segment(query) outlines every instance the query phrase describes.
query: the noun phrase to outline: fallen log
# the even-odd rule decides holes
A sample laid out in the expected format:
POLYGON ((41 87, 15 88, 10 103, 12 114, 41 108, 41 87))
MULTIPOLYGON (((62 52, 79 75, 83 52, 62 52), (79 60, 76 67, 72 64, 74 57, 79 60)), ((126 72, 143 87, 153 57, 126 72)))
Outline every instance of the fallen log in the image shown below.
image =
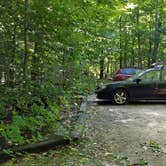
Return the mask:
POLYGON ((50 149, 54 149, 58 146, 62 145, 66 145, 70 143, 70 141, 75 141, 73 140, 79 139, 73 135, 69 138, 57 135, 58 136, 55 136, 47 140, 46 140, 36 143, 20 146, 15 147, 7 149, 12 152, 12 154, 11 156, 10 154, 8 154, 3 151, 0 152, 0 163, 2 163, 12 158, 12 156, 13 155, 16 155, 17 155, 18 151, 20 153, 30 153, 34 152, 32 153, 44 152, 50 149))

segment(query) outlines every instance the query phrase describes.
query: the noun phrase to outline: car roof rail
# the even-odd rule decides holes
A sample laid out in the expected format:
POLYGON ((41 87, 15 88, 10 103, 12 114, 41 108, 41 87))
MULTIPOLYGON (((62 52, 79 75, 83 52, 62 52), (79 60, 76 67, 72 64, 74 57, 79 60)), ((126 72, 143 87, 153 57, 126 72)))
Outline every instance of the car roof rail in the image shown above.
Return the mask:
POLYGON ((166 62, 155 62, 157 63, 153 63, 151 66, 151 68, 157 68, 162 69, 166 67, 166 62))

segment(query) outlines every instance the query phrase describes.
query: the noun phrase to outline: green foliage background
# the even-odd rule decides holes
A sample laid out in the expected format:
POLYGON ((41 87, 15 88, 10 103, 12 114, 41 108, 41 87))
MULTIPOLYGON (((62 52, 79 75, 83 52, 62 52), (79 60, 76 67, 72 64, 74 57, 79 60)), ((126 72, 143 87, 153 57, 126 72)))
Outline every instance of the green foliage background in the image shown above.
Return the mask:
POLYGON ((166 27, 165 23, 166 15, 165 0, 149 0, 145 1, 129 0, 115 0, 113 1, 105 0, 21 0, 17 1, 7 0, 0 0, 0 76, 1 80, 0 89, 0 138, 5 138, 8 144, 23 144, 27 142, 32 142, 36 139, 40 139, 43 135, 47 135, 45 129, 55 124, 57 127, 62 113, 66 109, 72 111, 71 106, 75 101, 73 96, 85 95, 91 92, 95 87, 99 78, 110 78, 119 67, 134 66, 134 67, 147 68, 153 62, 166 60, 166 27))

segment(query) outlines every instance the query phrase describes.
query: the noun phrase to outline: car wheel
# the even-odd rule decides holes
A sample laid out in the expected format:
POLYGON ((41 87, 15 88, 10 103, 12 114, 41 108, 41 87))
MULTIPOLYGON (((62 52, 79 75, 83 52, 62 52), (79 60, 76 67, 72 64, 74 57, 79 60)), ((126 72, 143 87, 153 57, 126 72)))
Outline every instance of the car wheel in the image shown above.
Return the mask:
POLYGON ((121 90, 117 90, 114 94, 113 97, 114 103, 119 105, 126 104, 128 102, 129 96, 128 98, 128 94, 125 90, 119 89, 121 90))

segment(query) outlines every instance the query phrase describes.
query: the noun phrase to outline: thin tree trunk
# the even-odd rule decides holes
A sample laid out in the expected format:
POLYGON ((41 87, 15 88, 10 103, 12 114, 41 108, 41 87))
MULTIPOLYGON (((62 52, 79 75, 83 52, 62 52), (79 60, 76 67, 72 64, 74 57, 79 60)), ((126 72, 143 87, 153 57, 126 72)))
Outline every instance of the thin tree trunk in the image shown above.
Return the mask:
POLYGON ((25 0, 24 3, 25 12, 24 15, 24 55, 23 70, 23 76, 24 82, 25 84, 27 80, 27 76, 28 62, 28 10, 29 0, 25 0))
POLYGON ((62 72, 62 84, 64 90, 65 87, 65 56, 67 53, 65 50, 62 57, 62 63, 63 67, 62 72))
POLYGON ((125 38, 123 50, 124 50, 123 53, 124 51, 123 58, 123 67, 127 67, 128 66, 127 57, 127 53, 128 49, 127 51, 128 39, 127 29, 128 28, 124 27, 124 30, 125 34, 124 32, 125 37, 124 35, 125 38))
MULTIPOLYGON (((152 49, 152 45, 153 43, 152 42, 151 35, 149 37, 149 45, 148 58, 148 69, 151 65, 152 61, 152 53, 153 55, 152 49)), ((150 34, 153 34, 152 33, 152 22, 151 17, 152 19, 152 14, 150 11, 150 15, 149 28, 150 34)))
MULTIPOLYGON (((131 58, 130 65, 134 67, 135 63, 135 53, 134 49, 135 41, 135 33, 132 29, 131 32, 131 38, 132 42, 131 46, 132 44, 131 51, 131 58)), ((134 16, 131 16, 130 19, 131 23, 131 27, 134 27, 134 22, 133 24, 134 16)))
POLYGON ((32 57, 32 62, 31 77, 32 82, 33 81, 37 81, 38 78, 39 80, 38 76, 39 72, 38 68, 38 64, 39 58, 38 58, 34 55, 39 54, 40 46, 39 48, 39 43, 36 41, 34 45, 34 53, 32 57))
POLYGON ((103 79, 104 75, 104 61, 103 50, 101 51, 100 64, 100 79, 103 79))
POLYGON ((111 77, 110 76, 110 59, 108 58, 107 66, 106 71, 105 78, 111 77))
POLYGON ((124 56, 124 67, 127 67, 128 66, 127 61, 127 56, 126 49, 125 47, 124 56))
POLYGON ((14 86, 15 78, 15 73, 14 69, 15 67, 15 63, 16 49, 16 30, 17 26, 15 24, 14 26, 13 33, 14 31, 12 38, 12 57, 10 62, 9 73, 9 85, 10 87, 14 86))
POLYGON ((132 56, 131 62, 131 66, 134 66, 135 65, 135 61, 134 50, 135 38, 133 34, 132 36, 132 48, 131 52, 132 56))
POLYGON ((119 39, 120 37, 119 41, 120 55, 120 59, 119 60, 120 64, 120 68, 122 68, 123 64, 122 66, 122 16, 120 16, 119 23, 119 39))
POLYGON ((137 40, 138 50, 137 55, 138 53, 138 67, 141 68, 142 68, 142 60, 141 49, 141 45, 140 32, 139 28, 140 20, 140 15, 139 10, 138 8, 137 17, 137 28, 138 26, 137 33, 137 40))
POLYGON ((157 57, 159 45, 160 34, 159 29, 159 19, 158 4, 158 0, 156 0, 156 5, 155 20, 155 32, 154 36, 155 34, 154 39, 154 43, 153 54, 152 61, 155 62, 157 61, 157 57))
MULTIPOLYGON (((152 43, 150 39, 149 41, 149 55, 153 54, 152 53, 152 43)), ((151 56, 148 56, 148 69, 150 67, 151 63, 151 56)))

